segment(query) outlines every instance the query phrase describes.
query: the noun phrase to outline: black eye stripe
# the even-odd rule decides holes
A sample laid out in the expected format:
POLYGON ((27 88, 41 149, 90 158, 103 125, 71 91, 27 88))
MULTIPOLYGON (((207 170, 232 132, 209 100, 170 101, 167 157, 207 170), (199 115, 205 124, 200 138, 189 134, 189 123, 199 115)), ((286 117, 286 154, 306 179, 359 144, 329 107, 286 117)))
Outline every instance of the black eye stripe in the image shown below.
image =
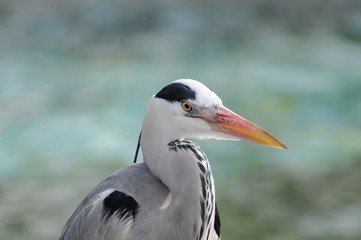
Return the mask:
POLYGON ((196 96, 196 92, 187 86, 181 83, 171 83, 158 92, 155 97, 164 99, 171 102, 177 101, 179 102, 186 99, 189 100, 195 100, 196 96))

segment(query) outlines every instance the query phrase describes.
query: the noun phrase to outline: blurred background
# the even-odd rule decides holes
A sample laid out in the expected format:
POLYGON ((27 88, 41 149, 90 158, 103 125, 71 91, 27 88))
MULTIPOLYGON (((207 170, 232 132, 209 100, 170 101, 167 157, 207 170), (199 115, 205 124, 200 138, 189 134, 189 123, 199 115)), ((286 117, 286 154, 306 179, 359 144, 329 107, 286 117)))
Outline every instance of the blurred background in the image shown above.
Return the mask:
POLYGON ((290 148, 284 152, 245 142, 197 141, 206 152, 212 165, 217 189, 217 199, 221 215, 223 239, 278 240, 361 240, 361 0, 310 0, 298 1, 276 0, 173 1, 157 0, 148 1, 42 0, 0 0, 0 239, 22 239, 33 240, 58 239, 65 223, 79 203, 95 185, 119 168, 132 162, 143 116, 150 97, 171 81, 181 78, 193 78, 201 81, 211 88, 222 98, 225 105, 268 130, 284 142, 290 148))

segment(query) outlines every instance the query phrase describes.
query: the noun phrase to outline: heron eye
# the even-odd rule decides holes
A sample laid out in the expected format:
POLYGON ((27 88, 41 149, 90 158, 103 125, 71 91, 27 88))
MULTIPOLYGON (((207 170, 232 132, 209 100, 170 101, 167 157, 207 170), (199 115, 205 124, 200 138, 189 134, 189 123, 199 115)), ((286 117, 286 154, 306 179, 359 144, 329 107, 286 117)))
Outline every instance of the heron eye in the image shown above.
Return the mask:
POLYGON ((184 100, 181 102, 181 105, 184 111, 189 112, 192 110, 192 105, 188 102, 184 100))

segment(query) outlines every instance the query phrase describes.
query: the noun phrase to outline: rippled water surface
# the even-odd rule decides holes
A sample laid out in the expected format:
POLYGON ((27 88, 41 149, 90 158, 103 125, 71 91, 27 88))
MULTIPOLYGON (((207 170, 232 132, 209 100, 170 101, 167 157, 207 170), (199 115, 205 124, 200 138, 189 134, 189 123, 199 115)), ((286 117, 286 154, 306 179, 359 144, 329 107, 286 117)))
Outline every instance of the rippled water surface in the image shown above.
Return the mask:
POLYGON ((221 7, 181 6, 170 5, 138 6, 129 4, 59 1, 53 4, 37 0, 32 4, 0 3, 0 36, 1 40, 0 53, 0 239, 57 239, 67 219, 81 200, 96 184, 119 168, 132 162, 143 116, 150 97, 171 81, 180 78, 192 78, 202 81, 221 97, 225 105, 263 127, 282 140, 290 148, 284 152, 245 142, 197 141, 206 152, 211 162, 217 187, 217 198, 222 221, 222 234, 224 239, 338 239, 360 239, 361 235, 361 114, 361 46, 357 36, 357 24, 351 21, 348 26, 356 28, 356 32, 338 31, 331 27, 319 27, 317 20, 312 28, 284 24, 289 15, 269 23, 258 14, 259 6, 245 5, 225 5, 221 7))

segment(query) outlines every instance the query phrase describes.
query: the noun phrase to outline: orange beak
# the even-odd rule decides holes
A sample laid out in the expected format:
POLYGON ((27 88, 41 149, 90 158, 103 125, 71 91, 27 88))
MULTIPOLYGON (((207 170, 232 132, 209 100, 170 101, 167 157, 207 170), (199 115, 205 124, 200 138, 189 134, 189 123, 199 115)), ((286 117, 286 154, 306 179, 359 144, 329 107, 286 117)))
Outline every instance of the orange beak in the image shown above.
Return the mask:
POLYGON ((217 108, 213 114, 205 114, 204 120, 205 120, 211 125, 214 130, 236 138, 243 139, 254 142, 260 144, 275 148, 284 149, 288 148, 276 138, 255 124, 235 113, 229 109, 223 106, 217 108))

